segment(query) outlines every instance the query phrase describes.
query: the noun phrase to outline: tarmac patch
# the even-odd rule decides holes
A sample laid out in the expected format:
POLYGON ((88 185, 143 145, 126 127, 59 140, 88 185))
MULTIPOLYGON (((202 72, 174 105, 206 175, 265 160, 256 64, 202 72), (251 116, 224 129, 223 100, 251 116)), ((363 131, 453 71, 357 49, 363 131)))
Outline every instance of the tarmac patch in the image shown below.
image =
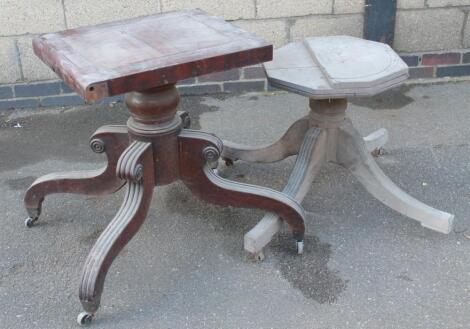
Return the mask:
POLYGON ((28 177, 24 177, 7 180, 6 183, 11 189, 16 190, 24 190, 28 188, 36 179, 36 177, 32 176, 26 176, 28 177))
POLYGON ((414 280, 407 275, 403 273, 399 275, 396 278, 401 280, 409 282, 413 282, 414 280))
POLYGON ((80 238, 80 242, 87 245, 93 245, 96 241, 104 229, 105 228, 100 228, 96 229, 90 234, 80 238))
POLYGON ((322 243, 317 237, 311 236, 305 236, 305 245, 303 255, 297 255, 293 238, 290 234, 281 234, 278 239, 274 239, 270 246, 273 257, 279 261, 276 265, 280 270, 283 277, 290 282, 293 287, 300 290, 305 297, 312 299, 321 304, 336 302, 338 298, 347 286, 347 282, 342 279, 338 272, 329 269, 327 265, 331 254, 331 246, 326 243, 322 243))
POLYGON ((351 99, 351 103, 360 106, 369 108, 373 110, 397 110, 402 108, 414 102, 413 98, 406 94, 414 87, 410 86, 402 86, 399 88, 391 89, 376 95, 372 97, 365 97, 355 98, 351 99))

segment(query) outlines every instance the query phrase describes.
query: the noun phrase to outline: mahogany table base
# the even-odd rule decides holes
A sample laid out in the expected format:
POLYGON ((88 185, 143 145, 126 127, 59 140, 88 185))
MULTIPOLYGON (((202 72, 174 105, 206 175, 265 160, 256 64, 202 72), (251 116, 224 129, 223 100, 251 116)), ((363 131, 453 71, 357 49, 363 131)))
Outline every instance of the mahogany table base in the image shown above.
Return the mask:
MULTIPOLYGON (((115 192, 127 184, 127 189, 122 206, 94 245, 85 263, 78 295, 86 312, 79 314, 78 323, 83 324, 90 322, 99 307, 106 275, 114 259, 140 228, 147 215, 155 186, 165 185, 180 179, 195 194, 205 200, 216 204, 263 209, 276 214, 285 220, 291 228, 297 245, 301 245, 304 234, 304 211, 296 200, 286 194, 267 188, 234 182, 219 177, 212 168, 217 162, 223 147, 222 140, 211 134, 182 128, 182 118, 175 112, 180 97, 174 85, 168 85, 141 92, 133 92, 126 94, 126 102, 131 115, 126 126, 106 126, 99 128, 91 138, 90 146, 95 153, 106 153, 108 162, 106 167, 100 170, 50 174, 37 179, 28 190, 25 197, 25 205, 30 217, 26 222, 27 226, 32 226, 41 213, 41 205, 47 195, 55 193, 76 193, 92 195, 103 195, 115 192)), ((188 120, 183 113, 183 119, 188 120)))
MULTIPOLYGON (((247 146, 224 141, 224 147, 222 156, 229 164, 238 159, 250 162, 260 162, 265 163, 278 161, 292 155, 298 154, 293 171, 283 192, 301 203, 308 191, 315 177, 325 162, 330 162, 338 164, 349 170, 365 188, 371 194, 381 202, 400 213, 418 221, 425 227, 446 234, 451 231, 454 215, 433 208, 415 199, 402 190, 389 179, 378 166, 370 153, 378 153, 382 145, 386 142, 388 134, 385 129, 381 129, 363 139, 346 116, 347 99, 325 100, 318 100, 310 99, 310 106, 311 110, 308 116, 299 120, 292 125, 280 140, 273 144, 259 147, 247 146)), ((276 214, 267 213, 259 223, 244 236, 244 249, 256 259, 260 260, 264 258, 263 249, 280 229, 282 222, 276 214)))

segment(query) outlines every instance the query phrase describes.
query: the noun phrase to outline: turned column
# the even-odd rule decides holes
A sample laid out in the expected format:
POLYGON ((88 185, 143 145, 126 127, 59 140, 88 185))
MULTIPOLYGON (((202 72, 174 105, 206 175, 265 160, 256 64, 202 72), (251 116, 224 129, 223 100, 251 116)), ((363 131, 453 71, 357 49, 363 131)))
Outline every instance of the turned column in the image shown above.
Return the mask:
POLYGON ((152 142, 154 159, 155 177, 155 185, 164 185, 169 184, 178 179, 179 175, 178 167, 178 135, 182 128, 182 121, 176 112, 180 97, 176 85, 172 84, 141 91, 135 91, 126 94, 125 101, 131 116, 127 122, 128 131, 131 141, 135 140, 152 142))
POLYGON ((338 99, 316 99, 310 98, 309 105, 311 110, 309 114, 309 123, 310 127, 324 128, 327 133, 327 147, 326 160, 332 162, 336 161, 337 146, 338 140, 338 128, 345 122, 346 118, 345 112, 348 105, 347 99, 342 98, 338 99))

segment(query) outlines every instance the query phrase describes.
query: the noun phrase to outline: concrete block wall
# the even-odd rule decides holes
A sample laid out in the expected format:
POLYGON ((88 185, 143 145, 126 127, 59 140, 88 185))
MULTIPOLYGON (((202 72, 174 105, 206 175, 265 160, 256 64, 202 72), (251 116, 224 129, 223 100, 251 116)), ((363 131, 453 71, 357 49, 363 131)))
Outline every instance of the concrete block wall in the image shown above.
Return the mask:
MULTIPOLYGON (((200 8, 231 21, 269 40, 277 47, 308 36, 345 34, 361 37, 363 32, 365 0, 225 0, 221 1, 207 0, 107 0, 103 1, 81 0, 0 0, 0 108, 76 104, 82 101, 56 78, 54 73, 34 56, 31 44, 32 38, 39 34, 121 19, 181 9, 200 8)), ((413 78, 470 75, 470 25, 469 20, 470 0, 398 0, 394 47, 412 67, 413 78)), ((262 70, 257 66, 183 81, 180 88, 183 94, 201 94, 217 92, 237 92, 268 89, 262 70)))

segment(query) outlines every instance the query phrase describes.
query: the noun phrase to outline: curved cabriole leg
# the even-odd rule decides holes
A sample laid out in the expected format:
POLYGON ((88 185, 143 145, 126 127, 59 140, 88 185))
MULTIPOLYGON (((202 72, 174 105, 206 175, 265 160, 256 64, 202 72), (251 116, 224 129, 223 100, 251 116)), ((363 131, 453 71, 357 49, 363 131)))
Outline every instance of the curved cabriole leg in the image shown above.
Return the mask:
POLYGON ((249 146, 226 141, 223 142, 223 146, 222 157, 226 162, 230 163, 237 160, 242 160, 248 162, 253 162, 268 163, 282 160, 289 156, 297 154, 302 143, 303 138, 309 127, 309 121, 308 117, 305 117, 292 124, 283 136, 276 142, 272 144, 263 146, 249 146))
POLYGON ((366 148, 362 139, 350 121, 346 120, 345 124, 339 129, 338 136, 337 163, 350 170, 353 174, 366 189, 370 193, 381 202, 402 214, 418 221, 425 227, 443 233, 447 234, 451 231, 454 217, 453 215, 433 208, 417 200, 402 190, 387 177, 376 163, 366 148))
POLYGON ((95 153, 105 153, 108 161, 107 166, 102 169, 72 172, 54 173, 43 176, 37 179, 29 188, 26 193, 24 200, 25 206, 30 217, 26 221, 27 227, 31 226, 39 217, 44 199, 48 195, 56 193, 69 193, 93 195, 101 195, 113 193, 121 188, 126 182, 116 177, 116 166, 120 155, 129 144, 126 126, 114 126, 110 125, 99 128, 92 136, 90 142, 90 146, 95 153))
POLYGON ((98 309, 107 272, 113 261, 125 245, 130 241, 146 218, 150 204, 155 184, 152 147, 151 143, 146 142, 134 141, 124 152, 120 158, 117 167, 117 176, 129 183, 123 204, 114 218, 100 236, 91 251, 85 263, 79 291, 79 296, 86 313, 79 315, 79 322, 85 322, 90 320, 98 309))
POLYGON ((288 222, 293 232, 294 238, 298 241, 302 241, 304 234, 304 212, 301 206, 292 198, 283 193, 267 188, 230 181, 222 178, 215 174, 210 165, 218 160, 222 146, 222 142, 216 137, 210 134, 196 131, 186 130, 179 134, 180 160, 180 173, 181 179, 190 190, 202 199, 215 204, 249 208, 256 208, 276 213, 288 222))
MULTIPOLYGON (((293 170, 286 186, 282 191, 297 200, 300 204, 310 189, 312 183, 326 160, 327 142, 327 135, 326 131, 318 128, 310 128, 306 134, 295 163, 293 170)), ((244 235, 244 249, 256 260, 263 260, 264 256, 262 250, 272 239, 275 234, 280 230, 282 222, 278 215, 271 213, 267 213, 257 225, 244 235)), ((303 245, 297 245, 297 249, 298 253, 302 253, 303 245)))

